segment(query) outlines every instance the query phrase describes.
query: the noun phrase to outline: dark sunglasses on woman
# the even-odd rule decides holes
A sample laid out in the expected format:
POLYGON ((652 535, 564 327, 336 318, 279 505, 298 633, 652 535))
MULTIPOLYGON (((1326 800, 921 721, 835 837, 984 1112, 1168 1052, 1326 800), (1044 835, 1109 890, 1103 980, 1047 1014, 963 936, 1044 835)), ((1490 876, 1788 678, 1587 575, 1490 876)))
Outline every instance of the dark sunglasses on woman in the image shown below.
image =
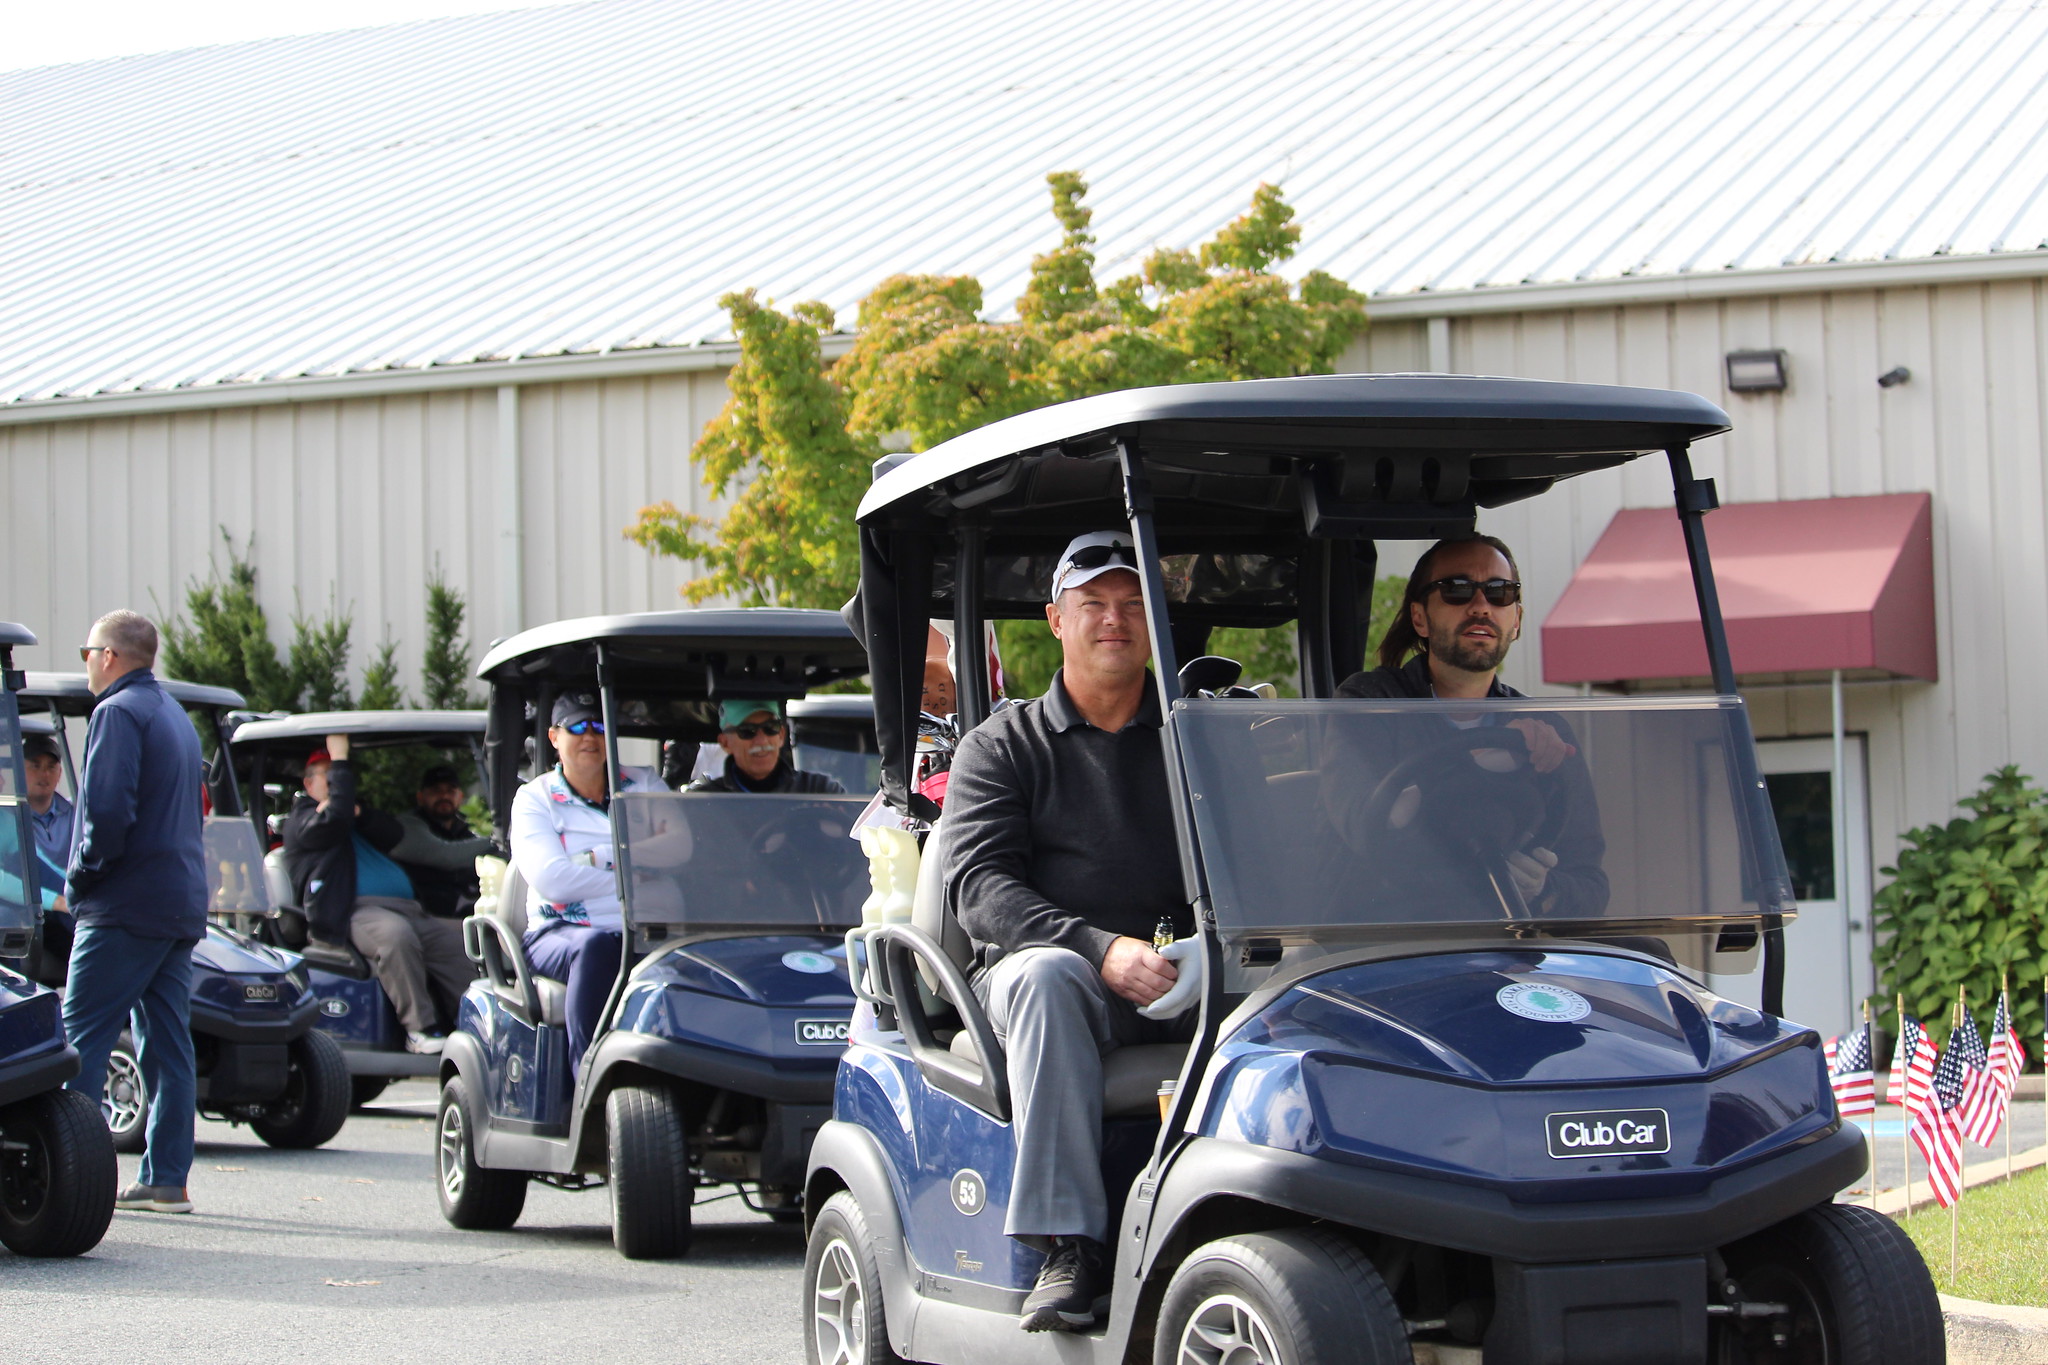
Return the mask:
POLYGON ((750 741, 758 735, 777 736, 783 733, 784 723, 780 721, 769 721, 757 724, 748 723, 731 727, 729 732, 744 740, 750 741))
POLYGON ((1436 580, 1425 585, 1420 595, 1425 598, 1432 592, 1438 593, 1447 605, 1460 606, 1469 604, 1479 592, 1483 592, 1489 605, 1502 608, 1520 602, 1522 585, 1519 581, 1497 578, 1482 581, 1459 575, 1436 580))

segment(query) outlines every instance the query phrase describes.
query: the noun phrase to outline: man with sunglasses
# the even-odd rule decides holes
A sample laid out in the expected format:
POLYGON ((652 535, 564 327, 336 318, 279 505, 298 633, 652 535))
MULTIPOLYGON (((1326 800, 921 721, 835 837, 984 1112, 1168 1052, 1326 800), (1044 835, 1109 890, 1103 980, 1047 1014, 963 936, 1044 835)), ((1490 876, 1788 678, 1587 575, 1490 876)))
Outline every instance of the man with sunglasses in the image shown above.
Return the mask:
POLYGON ((726 756, 721 773, 700 777, 686 788, 692 792, 816 794, 843 794, 844 787, 829 775, 796 769, 786 747, 787 727, 778 702, 770 700, 730 699, 720 702, 720 730, 717 743, 726 756))
POLYGON ((1078 1330, 1095 1320, 1097 1299, 1110 1289, 1107 1204, 1101 1169, 1103 1056, 1121 1046, 1186 1040, 1193 1019, 1154 1021, 1137 1013, 1172 988, 1177 968, 1154 949, 1155 931, 1164 920, 1178 939, 1193 932, 1171 813, 1143 598, 1130 535, 1120 531, 1089 533, 1070 541, 1056 565, 1046 617, 1064 660, 1043 697, 1002 708, 961 740, 950 773, 939 855, 947 896, 976 949, 972 986, 1005 1048, 1016 1149, 1006 1233, 1048 1253, 1019 1320, 1024 1331, 1078 1330))
MULTIPOLYGON (((558 757, 557 765, 523 785, 514 798, 510 824, 511 859, 528 886, 527 927, 523 942, 532 971, 566 985, 565 1024, 572 1075, 578 1074, 621 964, 623 916, 614 869, 616 862, 609 806, 615 792, 607 778, 606 734, 599 697, 591 691, 573 691, 555 699, 548 738, 558 757)), ((668 791, 654 768, 623 767, 618 791, 668 791)))
MULTIPOLYGON (((1522 586, 1511 549, 1496 537, 1474 534, 1440 540, 1419 558, 1408 580, 1401 610, 1389 624, 1378 650, 1380 668, 1355 674, 1339 685, 1338 696, 1365 698, 1432 698, 1447 701, 1523 696, 1500 680, 1497 672, 1523 629, 1522 586)), ((1522 715, 1505 723, 1526 741, 1529 765, 1548 801, 1557 807, 1548 843, 1507 850, 1503 856, 1515 889, 1530 909, 1550 914, 1597 913, 1607 902, 1607 879, 1599 864, 1605 852, 1589 777, 1564 723, 1522 715)), ((1493 722, 1484 713, 1446 716, 1446 724, 1464 729, 1493 722)), ((1395 806, 1395 821, 1412 814, 1412 802, 1395 806)), ((1337 801, 1340 824, 1348 802, 1337 801)))

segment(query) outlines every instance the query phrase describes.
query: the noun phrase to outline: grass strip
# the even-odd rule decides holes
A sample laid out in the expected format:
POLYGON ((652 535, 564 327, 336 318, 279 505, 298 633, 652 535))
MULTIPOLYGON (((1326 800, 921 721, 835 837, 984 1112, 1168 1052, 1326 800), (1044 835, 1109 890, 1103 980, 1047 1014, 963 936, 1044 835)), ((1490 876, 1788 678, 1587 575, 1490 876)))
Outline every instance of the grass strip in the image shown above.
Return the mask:
POLYGON ((1950 1280, 1950 1218, 1948 1212, 1932 1206, 1916 1212, 1905 1225, 1919 1248, 1941 1292, 1987 1302, 2048 1308, 2048 1169, 2038 1168, 2016 1175, 2010 1182, 1999 1180, 1964 1191, 1961 1201, 1956 1275, 1950 1280))

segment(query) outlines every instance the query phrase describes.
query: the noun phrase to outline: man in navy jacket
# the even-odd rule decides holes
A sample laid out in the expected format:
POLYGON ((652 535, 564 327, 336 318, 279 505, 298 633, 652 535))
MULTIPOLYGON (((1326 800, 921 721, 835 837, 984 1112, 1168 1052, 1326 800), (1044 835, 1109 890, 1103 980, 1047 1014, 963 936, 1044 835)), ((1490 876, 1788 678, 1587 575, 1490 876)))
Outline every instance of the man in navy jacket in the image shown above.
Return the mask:
POLYGON ((81 1071, 69 1087, 100 1100, 109 1054, 130 1013, 139 1007, 138 1058, 151 1099, 140 1182, 118 1192, 117 1208, 190 1213, 186 1184, 193 1155, 196 1088, 194 1051, 189 1030, 192 949, 205 930, 208 891, 204 865, 201 798, 202 759, 194 727, 151 673, 159 640, 153 624, 135 612, 122 610, 100 617, 81 652, 97 703, 89 721, 77 809, 78 831, 67 873, 67 890, 77 925, 63 1014, 67 1035, 81 1055, 81 1071))

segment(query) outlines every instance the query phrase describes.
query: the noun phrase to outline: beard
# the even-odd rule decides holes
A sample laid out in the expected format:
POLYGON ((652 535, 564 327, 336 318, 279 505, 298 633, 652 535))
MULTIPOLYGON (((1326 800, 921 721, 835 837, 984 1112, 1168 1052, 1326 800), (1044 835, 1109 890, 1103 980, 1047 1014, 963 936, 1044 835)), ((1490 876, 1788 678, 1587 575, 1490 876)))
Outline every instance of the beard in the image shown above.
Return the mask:
POLYGON ((1460 634, 1454 633, 1447 638, 1432 636, 1428 641, 1428 653, 1432 659, 1449 667, 1472 673, 1481 673, 1496 670, 1506 657, 1512 642, 1505 633, 1497 635, 1491 642, 1469 641, 1460 634))

